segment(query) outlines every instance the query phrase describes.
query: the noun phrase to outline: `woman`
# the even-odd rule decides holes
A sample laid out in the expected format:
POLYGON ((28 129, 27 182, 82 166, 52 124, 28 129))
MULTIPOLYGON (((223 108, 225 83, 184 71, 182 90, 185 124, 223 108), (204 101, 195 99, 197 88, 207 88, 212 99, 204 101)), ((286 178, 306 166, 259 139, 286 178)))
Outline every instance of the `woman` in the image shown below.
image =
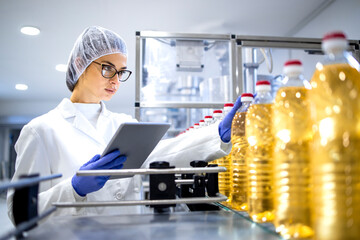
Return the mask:
MULTIPOLYGON (((39 213, 49 208, 53 202, 102 201, 139 200, 141 196, 142 185, 140 176, 108 181, 109 177, 81 177, 74 175, 78 169, 92 170, 97 169, 121 169, 127 156, 121 156, 121 151, 115 151, 101 158, 98 154, 102 152, 121 123, 137 121, 129 115, 114 113, 107 110, 103 101, 109 101, 118 89, 120 84, 128 79, 131 73, 127 68, 127 51, 125 43, 120 36, 109 30, 99 27, 89 27, 78 38, 70 55, 66 77, 66 84, 72 93, 70 99, 66 98, 54 109, 47 113, 34 119, 23 128, 15 147, 17 153, 16 170, 13 179, 17 179, 23 174, 38 173, 42 176, 58 173, 63 174, 61 178, 41 183, 39 190, 39 213)), ((189 166, 189 162, 195 159, 213 160, 228 154, 231 148, 230 137, 230 130, 232 118, 240 104, 238 100, 233 110, 219 125, 215 124, 204 129, 175 138, 161 141, 142 166, 147 167, 151 161, 168 161, 173 165, 180 167, 189 166)), ((58 209, 53 215, 117 214, 122 213, 139 213, 144 209, 140 206, 127 207, 67 208, 58 209)), ((12 213, 12 198, 13 192, 9 192, 7 200, 9 217, 13 220, 12 213)))

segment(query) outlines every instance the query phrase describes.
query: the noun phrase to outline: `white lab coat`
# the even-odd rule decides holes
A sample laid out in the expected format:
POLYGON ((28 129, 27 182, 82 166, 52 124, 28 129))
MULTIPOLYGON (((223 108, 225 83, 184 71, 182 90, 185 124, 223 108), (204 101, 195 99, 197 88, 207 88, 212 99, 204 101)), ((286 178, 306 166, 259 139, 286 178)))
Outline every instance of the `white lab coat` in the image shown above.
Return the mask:
MULTIPOLYGON (((53 202, 103 201, 137 200, 141 199, 142 184, 140 176, 114 180, 109 180, 102 189, 82 197, 75 193, 71 184, 71 178, 80 167, 95 155, 102 152, 121 123, 126 122, 136 122, 130 115, 113 113, 106 109, 105 104, 101 102, 102 109, 98 119, 96 130, 69 99, 65 98, 57 107, 46 114, 34 119, 22 129, 20 136, 15 146, 17 154, 16 169, 13 179, 17 179, 23 174, 38 173, 42 176, 61 173, 62 177, 54 180, 42 182, 39 189, 39 201, 38 208, 40 213, 51 207, 53 202)), ((162 140, 153 151, 142 167, 148 167, 149 163, 155 161, 167 161, 178 167, 189 167, 189 162, 193 160, 202 160, 211 161, 226 155, 231 151, 231 143, 222 143, 218 133, 218 125, 214 125, 185 134, 172 139, 162 140)), ((103 214, 136 213, 142 213, 143 206, 127 206, 122 207, 72 208, 60 208, 52 215, 80 215, 103 214)), ((12 220, 12 199, 13 191, 9 191, 7 200, 9 216, 12 220)))

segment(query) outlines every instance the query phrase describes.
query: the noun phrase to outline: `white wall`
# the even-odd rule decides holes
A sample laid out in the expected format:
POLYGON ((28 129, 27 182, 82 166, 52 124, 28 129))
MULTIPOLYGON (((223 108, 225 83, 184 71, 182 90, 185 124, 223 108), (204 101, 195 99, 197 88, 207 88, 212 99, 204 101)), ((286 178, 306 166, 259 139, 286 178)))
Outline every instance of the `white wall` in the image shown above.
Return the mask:
POLYGON ((333 3, 326 9, 296 34, 295 33, 295 37, 303 37, 322 38, 324 34, 330 31, 339 30, 344 31, 347 35, 349 39, 353 39, 360 40, 360 32, 359 28, 360 18, 360 0, 337 0, 333 3))

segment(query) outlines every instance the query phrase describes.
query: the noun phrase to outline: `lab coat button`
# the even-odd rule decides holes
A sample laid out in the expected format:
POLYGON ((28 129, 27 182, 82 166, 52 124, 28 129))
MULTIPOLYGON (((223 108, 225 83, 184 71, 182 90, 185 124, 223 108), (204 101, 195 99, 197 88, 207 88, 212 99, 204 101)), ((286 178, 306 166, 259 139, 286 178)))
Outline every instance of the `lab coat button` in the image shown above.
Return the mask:
POLYGON ((122 200, 123 198, 123 194, 119 192, 117 193, 116 194, 116 199, 118 200, 122 200))
POLYGON ((137 186, 136 188, 135 186, 134 191, 138 193, 139 192, 139 188, 137 186))

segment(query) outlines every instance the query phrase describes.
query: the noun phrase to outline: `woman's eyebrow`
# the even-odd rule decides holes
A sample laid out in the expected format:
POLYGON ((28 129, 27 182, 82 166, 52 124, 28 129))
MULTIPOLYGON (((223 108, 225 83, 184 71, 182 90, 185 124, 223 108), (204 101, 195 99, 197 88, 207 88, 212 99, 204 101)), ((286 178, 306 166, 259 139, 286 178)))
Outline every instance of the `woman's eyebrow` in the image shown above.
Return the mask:
MULTIPOLYGON (((104 61, 102 62, 107 63, 112 66, 116 68, 116 66, 112 63, 108 61, 104 61)), ((122 69, 127 69, 127 66, 123 66, 125 67, 119 68, 122 69)))

